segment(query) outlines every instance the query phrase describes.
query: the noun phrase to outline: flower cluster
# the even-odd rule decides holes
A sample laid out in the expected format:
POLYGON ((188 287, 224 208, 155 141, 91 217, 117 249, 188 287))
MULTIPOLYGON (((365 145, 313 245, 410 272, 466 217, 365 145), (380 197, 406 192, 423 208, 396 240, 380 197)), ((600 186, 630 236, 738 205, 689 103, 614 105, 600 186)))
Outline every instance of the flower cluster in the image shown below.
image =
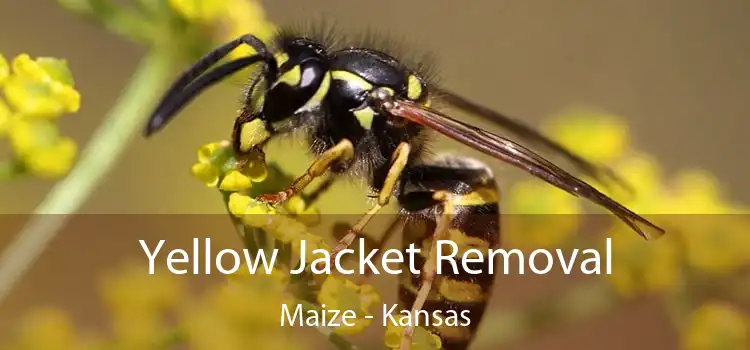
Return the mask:
POLYGON ((694 311, 690 317, 688 328, 684 341, 684 347, 688 350, 719 349, 746 349, 750 342, 750 320, 733 306, 723 302, 712 301, 704 304, 694 311))
POLYGON ((139 264, 132 264, 112 272, 103 280, 102 293, 110 315, 112 333, 111 337, 92 337, 77 330, 69 317, 62 310, 52 309, 38 310, 30 314, 4 348, 21 350, 40 349, 62 349, 73 350, 96 349, 158 349, 171 348, 183 344, 192 349, 246 349, 249 343, 259 348, 304 349, 304 344, 288 336, 289 328, 281 328, 278 317, 281 304, 293 301, 286 292, 289 279, 283 272, 275 271, 268 275, 232 275, 227 284, 221 284, 207 290, 201 295, 192 295, 187 292, 187 286, 176 276, 166 271, 157 271, 152 275, 146 274, 147 268, 139 264))
MULTIPOLYGON (((606 277, 614 291, 622 297, 631 297, 641 294, 659 293, 671 298, 690 298, 690 294, 701 293, 695 286, 710 290, 712 285, 719 283, 730 289, 742 288, 738 281, 747 277, 747 269, 750 265, 750 237, 747 233, 750 222, 744 214, 748 212, 747 207, 733 203, 723 194, 718 182, 712 175, 701 170, 684 170, 672 176, 663 173, 656 159, 632 147, 626 123, 619 117, 599 111, 583 110, 571 110, 552 119, 545 129, 559 142, 590 160, 602 164, 612 164, 614 172, 624 177, 633 188, 634 193, 629 193, 611 184, 599 184, 589 179, 591 183, 623 204, 667 230, 667 234, 655 240, 645 241, 626 226, 616 221, 606 232, 613 242, 613 272, 606 277)), ((726 302, 710 302, 705 304, 680 304, 680 308, 695 307, 684 335, 686 349, 724 348, 729 349, 744 349, 748 344, 747 316, 726 302)), ((575 203, 563 199, 567 194, 551 186, 524 181, 514 185, 507 196, 509 208, 514 212, 555 214, 583 212, 575 203)), ((570 237, 569 233, 574 232, 574 225, 557 218, 556 225, 549 225, 543 235, 528 227, 516 236, 512 231, 508 240, 515 244, 540 245, 555 245, 570 237)), ((681 314, 676 316, 682 322, 685 317, 681 314)), ((678 311, 690 314, 689 310, 678 311)))
MULTIPOLYGON (((614 287, 624 295, 633 295, 640 292, 662 292, 676 286, 684 269, 691 269, 710 274, 724 274, 733 272, 750 264, 750 237, 744 230, 750 223, 745 217, 736 214, 743 213, 743 208, 731 203, 723 196, 715 178, 704 171, 687 170, 670 177, 662 174, 657 163, 652 157, 637 150, 631 144, 627 125, 622 118, 600 111, 576 109, 565 112, 551 119, 545 129, 562 144, 594 162, 613 165, 613 171, 626 179, 633 188, 635 194, 626 192, 613 184, 599 184, 589 179, 593 184, 639 214, 643 214, 669 232, 667 236, 647 242, 619 222, 614 223, 607 235, 613 239, 616 270, 609 277, 614 287)), ((535 180, 527 180, 515 184, 507 194, 507 209, 513 213, 536 214, 575 214, 584 212, 579 200, 558 189, 535 180)), ((507 241, 514 245, 552 246, 560 243, 576 232, 577 222, 572 215, 547 215, 554 224, 544 225, 540 217, 532 219, 539 229, 526 225, 517 230, 510 230, 507 241)))
POLYGON ((24 53, 16 56, 10 63, 0 54, 0 85, 4 98, 0 98, 0 137, 7 139, 13 152, 10 159, 0 160, 0 178, 10 178, 25 174, 46 178, 57 178, 67 174, 76 159, 77 146, 73 139, 60 134, 57 122, 61 116, 79 111, 81 95, 74 89, 74 81, 65 61, 56 58, 40 57, 35 59, 24 53))
MULTIPOLYGON (((263 41, 268 42, 275 33, 275 26, 266 17, 264 9, 258 1, 236 0, 169 0, 169 6, 181 17, 193 24, 208 26, 217 26, 216 41, 227 41, 248 33, 252 33, 263 41)), ((241 57, 252 53, 250 47, 241 47, 231 53, 231 57, 241 57)))
MULTIPOLYGON (((319 216, 313 207, 308 207, 304 200, 298 196, 292 197, 284 203, 283 208, 278 208, 256 200, 254 196, 263 191, 256 187, 268 186, 267 182, 275 179, 280 176, 269 176, 269 168, 264 161, 262 154, 254 154, 244 155, 240 161, 235 158, 228 142, 217 142, 204 145, 198 150, 198 162, 192 166, 191 171, 196 178, 208 186, 218 188, 225 196, 228 211, 246 227, 259 229, 274 241, 274 247, 287 247, 291 255, 297 258, 302 254, 300 241, 305 241, 305 256, 312 256, 315 250, 331 251, 331 248, 322 237, 309 231, 309 226, 318 221, 312 218, 319 216)), ((338 335, 352 335, 360 333, 370 324, 372 319, 364 317, 372 314, 372 310, 382 299, 371 285, 358 284, 338 276, 326 276, 314 290, 299 291, 299 287, 289 288, 303 295, 315 294, 316 307, 340 310, 354 310, 357 316, 353 326, 342 325, 332 330, 338 335)), ((415 349, 440 349, 440 338, 420 327, 415 334, 414 343, 415 349)), ((394 346, 392 339, 403 333, 403 328, 397 327, 388 330, 386 334, 387 343, 394 346)), ((279 271, 288 271, 292 264, 285 266, 278 266, 279 271)), ((307 282, 298 280, 297 284, 305 288, 307 282)))

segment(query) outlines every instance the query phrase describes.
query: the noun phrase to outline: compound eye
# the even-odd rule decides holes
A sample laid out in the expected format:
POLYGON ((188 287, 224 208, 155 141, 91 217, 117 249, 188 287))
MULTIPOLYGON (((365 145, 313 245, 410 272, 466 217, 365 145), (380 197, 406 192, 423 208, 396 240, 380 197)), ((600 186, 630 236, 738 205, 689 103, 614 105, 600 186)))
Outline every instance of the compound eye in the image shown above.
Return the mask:
POLYGON ((410 74, 407 79, 407 98, 413 101, 419 101, 425 98, 427 94, 427 88, 423 80, 414 74, 410 74))

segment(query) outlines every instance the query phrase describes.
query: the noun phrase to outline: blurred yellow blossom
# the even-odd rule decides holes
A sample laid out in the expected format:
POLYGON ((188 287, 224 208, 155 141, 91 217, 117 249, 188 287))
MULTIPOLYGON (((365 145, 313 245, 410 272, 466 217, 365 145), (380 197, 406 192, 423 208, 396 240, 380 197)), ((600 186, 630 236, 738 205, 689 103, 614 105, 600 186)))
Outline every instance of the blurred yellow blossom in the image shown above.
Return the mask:
POLYGON ((624 177, 635 193, 628 193, 622 188, 618 186, 613 186, 605 188, 600 188, 600 190, 616 199, 633 210, 641 214, 660 214, 663 206, 664 196, 664 190, 663 175, 656 159, 649 155, 636 151, 632 151, 629 155, 614 163, 613 171, 624 177))
POLYGON ((108 307, 116 314, 122 314, 144 310, 163 310, 177 305, 182 299, 183 286, 178 278, 167 271, 157 270, 152 274, 148 274, 148 267, 140 264, 129 264, 104 277, 102 284, 103 295, 108 307))
POLYGON ((738 215, 683 215, 680 226, 682 230, 677 233, 681 236, 686 252, 686 259, 689 266, 701 271, 714 274, 729 274, 741 268, 746 267, 750 259, 750 224, 746 217, 738 215))
POLYGON ((680 281, 681 277, 680 256, 678 246, 675 242, 675 237, 668 235, 658 240, 646 241, 632 232, 628 227, 621 227, 608 236, 612 238, 612 273, 606 276, 617 292, 626 297, 631 297, 641 293, 659 293, 675 287, 680 281))
POLYGON ((579 222, 580 206, 579 199, 560 189, 538 180, 526 180, 514 184, 509 190, 506 196, 504 210, 510 215, 505 221, 504 241, 510 246, 517 248, 540 248, 553 246, 562 242, 567 238, 576 233, 579 222))
POLYGON ((23 350, 63 350, 86 349, 86 343, 81 340, 77 334, 74 326, 70 317, 61 310, 48 308, 41 308, 33 311, 29 314, 25 316, 21 323, 17 334, 15 334, 10 344, 3 344, 5 348, 23 350))
MULTIPOLYGON (((271 44, 271 40, 277 31, 276 26, 268 20, 264 9, 258 0, 227 0, 227 10, 223 23, 223 30, 220 31, 221 35, 229 39, 233 39, 247 33, 251 33, 267 44, 271 44)), ((231 58, 239 58, 253 53, 252 49, 245 45, 242 45, 229 54, 231 58)))
POLYGON ((289 213, 296 216, 295 218, 306 225, 311 226, 316 224, 320 222, 320 217, 319 212, 316 208, 312 206, 308 206, 305 200, 301 196, 297 195, 284 202, 283 205, 284 209, 289 213))
POLYGON ((684 348, 687 350, 706 350, 711 349, 734 350, 742 350, 747 349, 750 345, 750 327, 747 316, 743 314, 736 308, 724 302, 709 302, 702 305, 694 311, 690 319, 688 327, 684 337, 684 348))
POLYGON ((668 198, 669 202, 664 206, 664 214, 729 214, 730 210, 725 201, 721 196, 721 192, 717 181, 714 176, 703 171, 695 170, 688 170, 680 173, 671 181, 668 189, 670 193, 668 198))
POLYGON ((57 127, 50 121, 43 119, 36 119, 24 118, 11 121, 8 132, 9 140, 16 156, 23 161, 27 170, 34 175, 46 178, 54 178, 66 174, 73 166, 77 152, 77 146, 71 138, 61 136, 57 127))
MULTIPOLYGON (((641 155, 625 159, 616 169, 633 181, 637 197, 623 203, 633 210, 641 214, 654 214, 652 220, 667 230, 669 234, 680 238, 680 248, 685 250, 684 254, 690 266, 711 273, 730 272, 746 263, 750 254, 750 238, 746 233, 750 225, 745 217, 733 214, 737 212, 722 196, 720 187, 713 176, 703 171, 689 170, 678 173, 673 179, 663 180, 655 161, 648 156, 641 155)), ((678 244, 676 238, 672 243, 678 244)))
POLYGON ((288 279, 278 277, 277 273, 270 275, 260 274, 242 276, 238 278, 232 278, 230 282, 209 293, 204 299, 188 304, 184 314, 183 323, 187 333, 187 342, 190 348, 199 350, 224 349, 247 349, 249 343, 253 348, 272 349, 300 349, 304 346, 289 335, 289 328, 281 327, 279 317, 282 304, 293 304, 293 299, 284 292, 288 279))
POLYGON ((10 124, 13 119, 13 113, 7 104, 0 98, 0 137, 6 136, 8 130, 10 126, 10 124))
MULTIPOLYGON (((442 348, 442 342, 440 337, 422 327, 416 327, 415 329, 410 348, 412 350, 437 350, 442 348)), ((386 346, 391 349, 399 349, 406 328, 399 325, 395 325, 391 323, 388 323, 385 333, 384 340, 386 346)))
POLYGON ((5 57, 1 54, 0 55, 0 85, 2 85, 7 77, 9 76, 10 72, 9 64, 8 63, 5 57))
POLYGON ((29 116, 51 118, 56 118, 63 114, 77 112, 80 107, 80 95, 73 87, 73 81, 65 61, 43 57, 33 60, 26 54, 21 54, 15 58, 12 64, 14 74, 8 78, 3 85, 5 95, 8 101, 18 112, 29 116))
POLYGON ((166 334, 170 333, 170 326, 167 322, 164 313, 178 305, 184 300, 183 287, 178 278, 167 271, 157 271, 152 275, 148 274, 148 267, 138 264, 130 264, 116 270, 102 281, 103 296, 112 318, 115 339, 125 349, 134 349, 153 348, 163 342, 166 334))
POLYGON ((199 22, 207 22, 214 21, 219 16, 224 14, 227 8, 225 0, 169 0, 169 4, 173 9, 187 20, 199 22))
POLYGON ((552 117, 544 128, 551 136, 563 145, 574 150, 585 159, 598 163, 610 163, 624 154, 628 150, 630 139, 629 128, 624 119, 612 114, 594 109, 572 108, 552 117))
POLYGON ((362 332, 371 322, 373 318, 367 316, 372 316, 372 310, 380 301, 380 297, 372 285, 358 285, 351 281, 342 277, 328 276, 321 287, 317 298, 319 303, 327 309, 340 310, 353 310, 356 315, 356 319, 348 321, 354 325, 348 326, 342 323, 340 327, 336 327, 335 331, 340 334, 347 335, 356 334, 362 332))
MULTIPOLYGON (((207 1, 197 0, 169 0, 169 5, 173 10, 187 21, 202 25, 216 26, 217 30, 214 35, 216 41, 223 43, 249 33, 253 34, 266 43, 270 45, 270 40, 276 32, 276 27, 267 19, 265 11, 259 1, 253 0, 211 0, 207 1)), ((241 45, 230 53, 229 58, 237 58, 246 56, 253 53, 252 49, 245 45, 241 45)))
POLYGON ((75 162, 77 153, 77 145, 72 139, 61 135, 55 120, 64 114, 78 111, 80 104, 80 94, 74 89, 72 76, 65 60, 43 57, 35 59, 24 53, 15 57, 11 64, 12 72, 5 58, 0 58, 0 78, 4 99, 0 99, 0 137, 7 137, 13 151, 12 160, 5 160, 19 165, 14 168, 14 173, 9 175, 28 174, 44 178, 57 178, 67 174, 75 162))

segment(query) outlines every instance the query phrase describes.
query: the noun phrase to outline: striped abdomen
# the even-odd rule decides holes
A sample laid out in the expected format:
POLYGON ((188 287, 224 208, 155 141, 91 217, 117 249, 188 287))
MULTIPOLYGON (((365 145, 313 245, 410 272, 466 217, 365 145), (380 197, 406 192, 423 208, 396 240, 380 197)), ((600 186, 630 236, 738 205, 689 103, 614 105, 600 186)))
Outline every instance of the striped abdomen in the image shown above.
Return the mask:
MULTIPOLYGON (((406 221, 403 236, 403 249, 412 244, 422 252, 415 256, 414 267, 420 271, 430 250, 437 223, 445 209, 445 203, 431 199, 434 192, 443 191, 453 194, 453 218, 449 224, 446 239, 454 242, 455 246, 443 244, 442 256, 450 256, 456 247, 455 266, 448 261, 441 261, 441 273, 436 277, 422 312, 416 316, 423 325, 425 317, 430 317, 430 323, 435 325, 432 319, 437 311, 444 317, 454 317, 456 324, 445 324, 432 328, 442 339, 444 349, 465 349, 473 339, 484 313, 492 291, 494 276, 487 273, 493 262, 486 258, 481 262, 466 263, 469 271, 483 271, 479 275, 466 272, 461 258, 466 250, 474 248, 485 254, 499 243, 500 228, 498 199, 499 193, 491 172, 479 162, 461 157, 443 158, 428 165, 422 165, 409 170, 404 176, 399 201, 406 221), (463 316, 470 320, 467 325, 463 316)), ((399 288, 399 302, 402 309, 409 310, 413 304, 423 276, 411 274, 409 269, 404 269, 399 288)), ((476 260, 476 254, 470 254, 471 261, 476 260)))

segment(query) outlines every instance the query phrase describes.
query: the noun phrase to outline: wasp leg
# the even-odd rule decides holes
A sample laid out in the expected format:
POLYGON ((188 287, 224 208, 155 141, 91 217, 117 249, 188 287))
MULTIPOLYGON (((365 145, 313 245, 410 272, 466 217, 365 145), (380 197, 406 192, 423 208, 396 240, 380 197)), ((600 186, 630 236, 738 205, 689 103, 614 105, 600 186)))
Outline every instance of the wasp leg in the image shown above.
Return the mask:
POLYGON ((376 214, 385 206, 389 203, 402 172, 406 166, 411 150, 409 143, 401 143, 395 150, 392 161, 383 186, 378 195, 377 203, 351 227, 349 231, 337 244, 333 250, 331 256, 332 262, 339 252, 351 245, 355 238, 359 235, 370 220, 376 214))
POLYGON ((421 310, 428 297, 434 281, 437 275, 437 243, 441 240, 445 240, 449 238, 449 232, 448 228, 453 217, 454 209, 454 205, 450 194, 446 192, 440 191, 434 194, 433 198, 442 202, 443 212, 437 224, 433 237, 428 255, 421 271, 422 276, 420 286, 411 309, 411 313, 413 320, 409 326, 405 329, 400 346, 400 350, 408 350, 411 344, 416 326, 415 323, 417 313, 421 310))
POLYGON ((295 195, 300 193, 315 179, 321 176, 327 172, 331 166, 338 162, 351 160, 354 155, 354 150, 353 145, 349 140, 345 139, 326 151, 318 157, 313 162, 307 170, 305 174, 298 178, 288 187, 284 190, 277 193, 261 195, 258 200, 275 205, 283 202, 295 195))

